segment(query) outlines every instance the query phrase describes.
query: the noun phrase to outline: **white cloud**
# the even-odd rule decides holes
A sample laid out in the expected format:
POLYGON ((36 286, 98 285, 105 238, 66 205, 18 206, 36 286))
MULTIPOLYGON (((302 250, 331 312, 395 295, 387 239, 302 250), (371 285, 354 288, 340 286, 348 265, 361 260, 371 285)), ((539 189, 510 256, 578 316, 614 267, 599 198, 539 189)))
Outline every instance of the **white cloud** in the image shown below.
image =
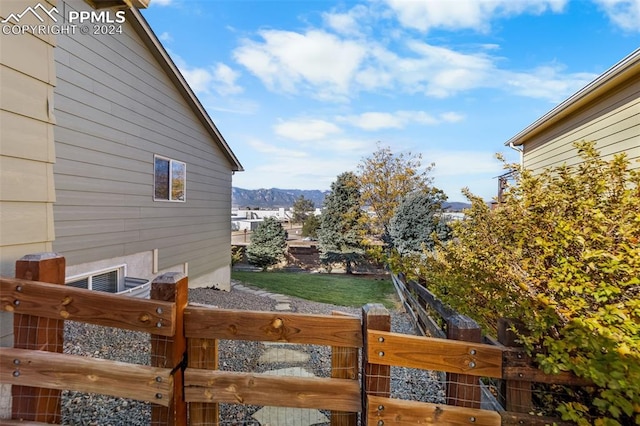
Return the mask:
POLYGON ((444 113, 439 115, 439 116, 442 121, 450 123, 456 123, 464 120, 465 119, 464 115, 454 112, 448 112, 444 113))
POLYGON ((199 95, 198 97, 207 111, 216 111, 236 114, 251 115, 256 114, 260 109, 260 105, 255 101, 245 98, 228 97, 221 101, 220 97, 213 95, 199 95))
POLYGON ((344 120, 350 124, 361 129, 371 131, 389 128, 402 128, 406 125, 406 121, 397 115, 391 113, 375 112, 367 112, 360 115, 343 117, 344 120))
POLYGON ((485 86, 492 79, 491 74, 495 68, 494 59, 483 53, 468 54, 418 41, 412 40, 407 43, 408 48, 419 56, 408 58, 398 58, 397 67, 403 72, 397 77, 409 91, 424 92, 427 96, 438 97, 445 97, 450 96, 458 92, 485 86))
POLYGON ((258 139, 249 139, 247 142, 251 148, 258 152, 271 155, 275 157, 284 158, 303 158, 308 157, 308 153, 303 151, 284 149, 264 142, 258 139))
POLYGON ((333 123, 318 119, 296 119, 298 120, 283 121, 275 125, 274 128, 275 133, 280 136, 285 138, 297 141, 314 141, 324 139, 329 136, 341 133, 341 129, 333 123))
POLYGON ((245 162, 246 172, 234 174, 233 185, 245 188, 267 188, 271 187, 309 189, 329 189, 330 185, 336 178, 338 174, 355 169, 357 163, 361 157, 370 151, 371 144, 360 140, 329 138, 320 142, 305 145, 304 150, 291 149, 262 141, 256 137, 246 141, 247 145, 255 153, 245 162), (261 160, 250 164, 259 156, 261 160))
POLYGON ((210 71, 202 68, 188 68, 184 67, 179 69, 182 73, 189 85, 196 94, 205 93, 209 93, 210 86, 213 80, 213 77, 210 71))
MULTIPOLYGON (((564 67, 557 64, 541 66, 531 70, 509 70, 498 67, 499 58, 491 56, 483 52, 475 53, 466 53, 414 40, 408 40, 407 45, 415 55, 411 57, 398 57, 391 53, 385 56, 379 56, 386 62, 379 65, 392 74, 391 80, 400 90, 411 93, 423 93, 428 97, 443 98, 452 96, 459 93, 476 89, 488 88, 505 91, 521 96, 542 99, 557 102, 569 96, 595 78, 596 74, 584 73, 566 73, 564 67)), ((449 116, 455 120, 460 118, 449 116)))
POLYGON ((239 73, 235 71, 228 66, 222 63, 217 63, 214 69, 214 80, 217 82, 215 90, 221 95, 236 94, 243 92, 243 88, 237 85, 236 82, 239 77, 239 73))
MULTIPOLYGON (((355 167, 355 164, 359 161, 361 157, 371 152, 375 147, 374 145, 375 141, 368 139, 358 139, 351 137, 347 137, 343 138, 333 138, 320 144, 323 148, 332 153, 331 155, 335 158, 352 158, 351 167, 355 167)), ((347 169, 342 170, 347 172, 347 169)))
MULTIPOLYGON (((508 70, 503 67, 504 59, 494 54, 500 47, 494 44, 480 45, 475 51, 467 52, 448 47, 434 45, 409 36, 406 32, 394 35, 391 41, 383 37, 371 38, 361 29, 366 25, 353 19, 359 14, 374 19, 374 13, 365 14, 361 5, 343 13, 328 13, 323 16, 326 23, 341 35, 317 29, 300 32, 273 30, 260 31, 256 40, 245 38, 234 52, 234 59, 260 80, 271 91, 295 95, 306 95, 322 101, 347 102, 365 92, 397 94, 420 94, 434 98, 445 98, 476 89, 491 89, 508 91, 521 96, 545 99, 556 102, 569 95, 592 79, 595 75, 580 73, 567 73, 558 65, 544 66, 531 70, 508 70), (393 43, 393 50, 384 43, 393 43)), ((388 1, 399 10, 409 13, 414 8, 437 9, 436 18, 438 13, 464 17, 466 11, 472 16, 489 17, 493 14, 540 13, 547 10, 561 11, 567 0, 460 0, 458 7, 436 7, 433 1, 405 1, 397 3, 393 0, 388 1)), ((472 25, 475 21, 467 16, 459 25, 472 25)), ((436 22, 449 22, 443 17, 436 22)))
POLYGON ((221 62, 208 67, 197 67, 191 66, 181 57, 169 51, 171 57, 193 91, 198 95, 205 95, 215 93, 222 96, 237 94, 243 92, 243 88, 235 83, 241 74, 221 62))
POLYGON ((447 151, 439 150, 428 150, 421 153, 425 163, 432 162, 436 164, 430 175, 434 178, 433 184, 447 194, 450 201, 465 201, 461 193, 462 188, 467 187, 475 194, 484 194, 486 202, 490 200, 497 192, 497 181, 495 177, 503 173, 502 164, 496 159, 494 153, 486 151, 458 150, 447 151))
POLYGON ((348 35, 360 35, 362 28, 362 24, 369 14, 369 9, 363 5, 357 5, 345 13, 331 12, 323 13, 322 16, 327 26, 339 34, 348 35))
POLYGON ((444 122, 456 122, 462 120, 463 116, 457 113, 451 112, 444 113, 437 116, 432 115, 423 111, 397 111, 392 113, 386 112, 368 112, 356 115, 338 117, 339 121, 347 123, 355 127, 368 131, 374 131, 392 128, 401 129, 413 123, 425 125, 435 125, 444 122))
POLYGON ((444 0, 425 0, 417 1, 395 0, 385 0, 388 6, 392 9, 403 26, 425 32, 433 28, 440 28, 452 30, 463 29, 473 29, 479 31, 485 31, 489 28, 491 19, 497 16, 508 16, 526 13, 540 14, 548 10, 555 12, 561 12, 568 0, 458 0, 454 1, 444 0))
POLYGON ((263 43, 246 39, 242 42, 242 46, 234 51, 234 58, 260 79, 269 89, 293 93, 306 89, 313 96, 320 99, 344 99, 349 95, 350 83, 365 54, 365 47, 358 43, 350 40, 343 40, 334 35, 322 31, 314 30, 303 33, 287 31, 269 30, 260 32, 263 43))
POLYGON ((168 42, 173 41, 173 38, 170 33, 165 31, 166 32, 161 33, 158 38, 162 41, 164 42, 168 42))
POLYGON ((352 158, 340 158, 328 159, 320 157, 297 158, 281 156, 268 159, 252 169, 251 174, 237 173, 233 178, 233 185, 245 188, 257 188, 261 187, 268 188, 272 187, 283 188, 312 189, 327 189, 340 173, 354 169, 355 163, 352 158), (251 177, 260 176, 259 181, 251 177))
POLYGON ((500 69, 497 64, 500 58, 489 55, 485 50, 475 53, 466 53, 412 39, 405 40, 405 55, 395 53, 375 41, 341 39, 334 35, 319 31, 300 33, 284 31, 267 31, 261 33, 263 42, 245 40, 242 46, 233 53, 236 60, 254 74, 271 90, 294 94, 306 94, 321 100, 344 101, 357 96, 359 92, 380 91, 384 92, 421 93, 428 97, 441 98, 449 97, 458 93, 480 88, 490 88, 510 91, 522 96, 547 99, 555 102, 571 94, 595 76, 583 73, 565 74, 560 66, 542 67, 529 71, 511 71, 500 69))
POLYGON ((506 90, 518 95, 532 98, 545 99, 555 102, 559 102, 566 98, 567 96, 576 92, 598 76, 596 74, 586 73, 577 73, 563 74, 563 67, 555 66, 543 66, 535 69, 531 72, 526 73, 522 72, 504 71, 496 73, 496 77, 506 90))
POLYGON ((453 150, 449 151, 426 151, 422 153, 424 161, 436 163, 432 173, 433 177, 457 176, 490 173, 500 174, 502 169, 502 165, 495 157, 495 153, 483 151, 459 151, 453 150))
POLYGON ((366 49, 368 55, 362 63, 360 68, 354 78, 354 84, 363 90, 375 90, 379 88, 391 88, 394 86, 397 74, 401 72, 396 62, 399 58, 397 55, 380 44, 375 42, 363 43, 363 45, 366 49))
POLYGON ((344 100, 350 96, 355 96, 359 90, 392 90, 396 85, 404 92, 424 92, 427 96, 444 97, 462 90, 477 87, 493 67, 492 59, 482 54, 466 54, 416 41, 409 40, 406 44, 412 55, 404 57, 397 55, 376 42, 359 40, 340 39, 336 36, 322 31, 311 31, 303 34, 283 31, 268 31, 260 33, 265 42, 245 40, 242 47, 235 51, 234 58, 261 80, 270 90, 294 93, 304 91, 318 99, 331 100, 344 100))
POLYGON ((605 12, 614 24, 627 31, 640 32, 640 0, 594 0, 605 12))

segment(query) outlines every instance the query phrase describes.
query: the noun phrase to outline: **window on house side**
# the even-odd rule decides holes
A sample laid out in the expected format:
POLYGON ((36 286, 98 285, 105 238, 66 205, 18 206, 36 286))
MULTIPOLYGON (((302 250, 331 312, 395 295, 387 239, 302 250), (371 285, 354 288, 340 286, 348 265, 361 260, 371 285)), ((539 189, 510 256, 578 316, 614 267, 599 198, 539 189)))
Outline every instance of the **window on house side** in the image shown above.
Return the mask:
POLYGON ((171 201, 184 202, 186 198, 185 194, 186 184, 186 164, 182 162, 158 156, 154 156, 154 199, 157 201, 171 201))

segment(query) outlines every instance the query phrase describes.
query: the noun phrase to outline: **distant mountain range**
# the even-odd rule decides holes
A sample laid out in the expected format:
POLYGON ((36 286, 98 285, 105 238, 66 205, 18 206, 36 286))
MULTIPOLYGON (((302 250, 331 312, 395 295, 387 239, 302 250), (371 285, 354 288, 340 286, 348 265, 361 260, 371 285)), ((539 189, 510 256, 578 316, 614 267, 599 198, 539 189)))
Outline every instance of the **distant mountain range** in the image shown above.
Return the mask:
POLYGON ((456 212, 460 212, 471 207, 471 203, 459 202, 445 202, 444 205, 444 209, 449 211, 456 212))
MULTIPOLYGON (((330 191, 289 189, 279 189, 277 188, 252 190, 234 187, 232 189, 232 207, 237 208, 265 209, 274 208, 291 208, 293 204, 301 195, 313 202, 316 208, 322 208, 324 197, 330 191)), ((470 207, 470 203, 456 202, 446 202, 445 209, 452 211, 460 211, 470 207)))
POLYGON ((294 203, 301 195, 313 202, 316 208, 321 208, 324 200, 325 195, 330 191, 289 189, 280 189, 276 188, 251 190, 234 187, 232 189, 232 206, 239 208, 264 209, 281 207, 288 208, 292 207, 294 203))

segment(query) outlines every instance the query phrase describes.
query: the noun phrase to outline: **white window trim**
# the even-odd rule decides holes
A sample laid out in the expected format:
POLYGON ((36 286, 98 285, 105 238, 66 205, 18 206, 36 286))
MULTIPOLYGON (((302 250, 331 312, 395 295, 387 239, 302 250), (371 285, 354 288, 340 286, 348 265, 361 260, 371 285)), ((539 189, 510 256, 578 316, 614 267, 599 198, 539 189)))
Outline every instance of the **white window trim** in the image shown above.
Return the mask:
POLYGON ((127 264, 121 264, 119 265, 115 265, 111 267, 92 271, 85 273, 72 276, 65 278, 65 284, 76 281, 84 279, 88 279, 88 289, 92 291, 92 276, 99 275, 110 272, 117 271, 118 275, 118 290, 126 277, 126 272, 127 264))
POLYGON ((153 177, 154 181, 153 190, 153 197, 154 201, 163 202, 181 203, 185 203, 187 198, 186 195, 187 184, 186 173, 186 162, 181 161, 172 159, 168 157, 163 156, 154 154, 153 169, 153 177), (155 188, 156 184, 155 173, 155 165, 156 159, 160 159, 165 160, 169 162, 169 187, 168 189, 169 199, 160 198, 156 198, 155 194, 156 194, 155 188), (183 191, 184 193, 184 200, 175 199, 171 199, 172 187, 172 183, 173 177, 172 175, 173 171, 172 164, 175 163, 179 163, 183 165, 185 170, 184 187, 183 191))

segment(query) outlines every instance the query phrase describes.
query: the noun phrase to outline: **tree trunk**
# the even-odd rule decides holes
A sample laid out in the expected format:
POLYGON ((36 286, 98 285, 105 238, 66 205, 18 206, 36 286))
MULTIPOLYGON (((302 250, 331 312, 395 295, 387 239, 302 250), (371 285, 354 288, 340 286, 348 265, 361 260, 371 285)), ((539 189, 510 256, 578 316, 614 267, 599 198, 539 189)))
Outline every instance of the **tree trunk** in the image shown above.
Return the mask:
POLYGON ((346 274, 351 274, 353 273, 352 268, 351 261, 348 260, 345 262, 346 266, 346 274))

